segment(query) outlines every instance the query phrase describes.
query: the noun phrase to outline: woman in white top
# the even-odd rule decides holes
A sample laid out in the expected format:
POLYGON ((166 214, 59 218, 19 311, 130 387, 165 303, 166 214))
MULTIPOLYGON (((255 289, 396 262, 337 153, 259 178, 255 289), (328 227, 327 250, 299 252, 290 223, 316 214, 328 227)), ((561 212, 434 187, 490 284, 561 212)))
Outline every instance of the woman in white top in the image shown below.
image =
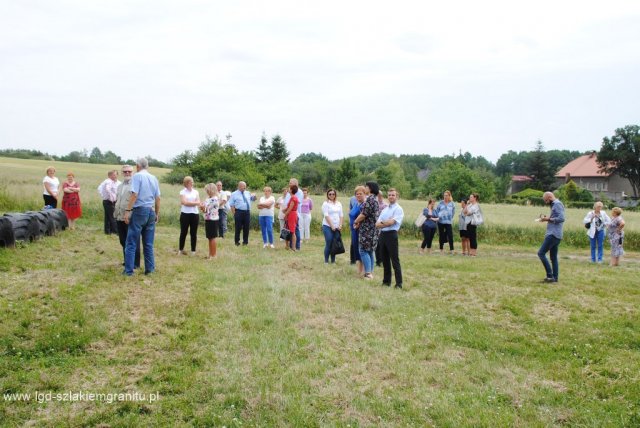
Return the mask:
POLYGON ((205 226, 205 235, 209 242, 209 254, 207 258, 209 261, 217 256, 217 247, 216 238, 218 237, 219 229, 219 217, 220 219, 219 210, 219 194, 216 184, 210 183, 205 186, 205 191, 209 197, 200 205, 200 209, 204 212, 205 226))
POLYGON ((193 188, 194 182, 192 176, 186 176, 183 181, 185 187, 180 193, 181 210, 180 219, 180 223, 179 254, 188 254, 184 249, 187 233, 189 230, 191 241, 191 254, 195 256, 196 250, 197 236, 197 232, 199 221, 199 214, 198 209, 201 204, 198 191, 193 188))
POLYGON ((602 263, 603 259, 603 245, 605 234, 605 230, 611 221, 610 217, 602 210, 603 206, 602 202, 598 201, 593 205, 593 210, 588 213, 583 220, 585 225, 588 229, 587 234, 590 240, 591 256, 591 263, 602 263), (597 260, 596 257, 596 248, 597 250, 597 260))
POLYGON ((468 254, 475 257, 477 254, 477 226, 483 223, 482 214, 479 205, 479 197, 478 193, 472 193, 469 197, 469 199, 463 212, 467 218, 467 233, 469 241, 469 245, 470 249, 468 254))
POLYGON ((325 239, 324 259, 325 263, 329 263, 329 256, 331 256, 331 263, 335 263, 335 254, 330 254, 331 245, 335 235, 341 231, 343 220, 343 211, 341 203, 337 199, 337 193, 335 189, 329 189, 327 192, 327 200, 322 204, 323 223, 322 228, 325 239))
POLYGON ((272 188, 268 186, 263 188, 264 195, 260 197, 258 205, 259 211, 259 223, 263 239, 263 248, 275 248, 273 244, 273 226, 275 199, 272 195, 272 188))
POLYGON ((49 206, 53 208, 57 208, 58 195, 59 191, 59 179, 55 175, 56 169, 51 166, 46 169, 46 175, 43 180, 43 186, 44 188, 43 193, 44 205, 49 206))

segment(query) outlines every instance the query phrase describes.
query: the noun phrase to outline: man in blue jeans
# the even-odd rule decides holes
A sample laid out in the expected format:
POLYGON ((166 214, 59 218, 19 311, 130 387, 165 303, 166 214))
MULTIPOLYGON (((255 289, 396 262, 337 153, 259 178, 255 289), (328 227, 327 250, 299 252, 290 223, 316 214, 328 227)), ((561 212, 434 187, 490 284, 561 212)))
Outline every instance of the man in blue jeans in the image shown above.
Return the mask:
POLYGON ((565 212, 564 205, 555 196, 552 192, 544 192, 543 199, 546 204, 550 204, 551 208, 551 212, 549 216, 542 216, 539 221, 548 223, 544 241, 538 252, 538 255, 546 271, 546 277, 542 282, 553 283, 558 282, 559 276, 558 253, 558 248, 563 236, 563 226, 565 219, 565 212), (546 256, 547 251, 550 255, 551 265, 546 256))
POLYGON ((131 195, 128 206, 125 212, 124 220, 128 227, 125 251, 125 269, 123 274, 129 276, 133 275, 135 252, 137 244, 142 236, 145 271, 145 275, 155 272, 154 249, 153 249, 155 230, 155 225, 159 219, 160 201, 160 190, 157 178, 148 172, 148 161, 144 158, 139 158, 136 163, 137 172, 131 180, 131 195))

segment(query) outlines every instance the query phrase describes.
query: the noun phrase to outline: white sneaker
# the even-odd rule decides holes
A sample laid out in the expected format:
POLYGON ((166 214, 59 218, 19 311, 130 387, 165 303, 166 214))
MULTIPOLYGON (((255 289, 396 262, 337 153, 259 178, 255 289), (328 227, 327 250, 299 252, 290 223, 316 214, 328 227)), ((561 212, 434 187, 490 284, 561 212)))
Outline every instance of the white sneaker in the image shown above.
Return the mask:
POLYGON ((267 248, 268 244, 265 243, 263 246, 263 250, 265 248, 267 248))
POLYGON ((194 252, 193 250, 191 253, 191 256, 195 256, 196 254, 195 250, 194 252))
POLYGON ((270 244, 269 247, 273 249, 274 248, 276 247, 272 244, 270 244))

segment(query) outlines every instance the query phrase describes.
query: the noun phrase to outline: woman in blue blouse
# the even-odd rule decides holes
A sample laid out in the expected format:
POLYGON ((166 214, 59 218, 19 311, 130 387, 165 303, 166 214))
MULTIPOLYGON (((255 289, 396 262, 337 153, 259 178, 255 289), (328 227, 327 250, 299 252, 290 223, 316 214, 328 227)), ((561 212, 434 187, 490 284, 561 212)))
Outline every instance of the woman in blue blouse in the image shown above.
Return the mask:
POLYGON ((358 273, 360 276, 364 275, 364 266, 361 259, 359 251, 358 239, 359 237, 358 233, 358 229, 354 228, 355 220, 359 215, 361 211, 361 206, 365 199, 365 187, 360 185, 355 188, 355 193, 356 203, 354 203, 352 208, 349 213, 350 223, 350 227, 352 244, 355 248, 354 249, 355 255, 354 253, 356 263, 358 268, 358 273))
POLYGON ((449 251, 452 255, 454 250, 452 225, 455 213, 455 205, 452 199, 450 190, 446 190, 443 195, 443 200, 440 201, 435 211, 435 216, 438 217, 438 223, 439 243, 441 254, 443 251, 445 242, 449 242, 449 251))

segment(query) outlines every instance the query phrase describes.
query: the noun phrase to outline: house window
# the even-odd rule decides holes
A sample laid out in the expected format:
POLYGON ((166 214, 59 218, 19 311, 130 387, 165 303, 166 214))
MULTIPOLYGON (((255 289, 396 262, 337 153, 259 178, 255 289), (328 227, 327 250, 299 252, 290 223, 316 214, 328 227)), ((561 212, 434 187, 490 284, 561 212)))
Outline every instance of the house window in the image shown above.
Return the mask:
POLYGON ((595 191, 599 191, 600 189, 600 183, 596 182, 595 184, 594 182, 594 189, 595 191))
POLYGON ((606 181, 602 183, 602 190, 604 191, 608 191, 608 182, 606 181))

